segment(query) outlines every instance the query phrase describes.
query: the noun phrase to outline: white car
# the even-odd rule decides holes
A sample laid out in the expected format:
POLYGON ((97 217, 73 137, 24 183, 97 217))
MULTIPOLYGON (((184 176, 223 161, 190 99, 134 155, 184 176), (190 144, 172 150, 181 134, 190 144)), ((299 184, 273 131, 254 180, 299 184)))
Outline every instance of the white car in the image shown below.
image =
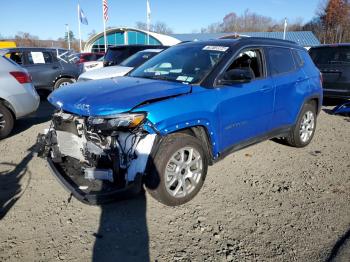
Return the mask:
POLYGON ((5 56, 8 50, 0 50, 0 139, 7 137, 11 132, 14 126, 14 123, 16 119, 23 117, 37 110, 40 102, 40 98, 33 85, 31 77, 26 70, 5 56))
POLYGON ((79 76, 78 81, 83 81, 103 79, 116 77, 125 75, 131 71, 134 68, 139 66, 165 49, 147 49, 138 52, 125 60, 116 66, 111 66, 89 71, 84 73, 79 76))
POLYGON ((82 63, 82 68, 83 66, 82 72, 87 72, 89 71, 98 69, 103 68, 103 63, 104 57, 99 58, 97 61, 91 61, 82 63))

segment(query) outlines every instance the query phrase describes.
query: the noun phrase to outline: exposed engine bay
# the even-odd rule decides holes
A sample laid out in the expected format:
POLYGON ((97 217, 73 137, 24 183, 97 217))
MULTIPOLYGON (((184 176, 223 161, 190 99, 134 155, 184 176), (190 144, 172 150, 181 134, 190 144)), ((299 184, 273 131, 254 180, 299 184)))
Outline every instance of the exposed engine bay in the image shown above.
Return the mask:
POLYGON ((112 118, 102 118, 82 117, 60 111, 53 115, 52 122, 50 128, 45 130, 45 134, 39 135, 38 140, 39 148, 38 155, 51 161, 60 174, 67 180, 85 193, 90 194, 105 193, 124 188, 134 182, 137 175, 143 175, 147 164, 148 159, 157 135, 148 133, 142 128, 142 124, 145 119, 144 114, 121 114, 112 118))

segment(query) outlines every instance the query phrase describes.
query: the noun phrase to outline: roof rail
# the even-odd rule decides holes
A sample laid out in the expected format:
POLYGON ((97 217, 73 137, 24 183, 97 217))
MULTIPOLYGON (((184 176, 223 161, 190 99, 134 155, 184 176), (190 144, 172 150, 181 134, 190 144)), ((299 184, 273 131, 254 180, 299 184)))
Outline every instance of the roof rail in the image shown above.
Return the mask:
POLYGON ((224 36, 218 39, 239 39, 241 42, 242 40, 244 41, 261 40, 273 42, 280 43, 284 43, 297 44, 296 42, 288 40, 280 39, 276 38, 258 37, 253 37, 242 35, 236 34, 238 35, 230 35, 224 36))

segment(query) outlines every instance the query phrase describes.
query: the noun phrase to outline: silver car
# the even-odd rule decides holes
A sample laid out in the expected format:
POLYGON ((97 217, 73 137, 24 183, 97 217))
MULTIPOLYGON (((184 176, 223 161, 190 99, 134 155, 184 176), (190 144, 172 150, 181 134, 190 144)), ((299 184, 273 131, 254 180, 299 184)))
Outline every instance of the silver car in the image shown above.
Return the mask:
POLYGON ((23 117, 37 110, 40 102, 40 98, 34 88, 31 77, 27 71, 6 57, 4 56, 9 50, 0 50, 0 139, 7 137, 11 133, 16 119, 23 117))

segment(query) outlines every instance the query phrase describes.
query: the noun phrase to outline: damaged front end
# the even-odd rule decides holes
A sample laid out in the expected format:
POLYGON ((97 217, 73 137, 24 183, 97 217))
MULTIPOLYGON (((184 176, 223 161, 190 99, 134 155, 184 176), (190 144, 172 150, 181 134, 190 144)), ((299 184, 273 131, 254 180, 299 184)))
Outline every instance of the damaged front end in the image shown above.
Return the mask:
POLYGON ((145 113, 126 113, 104 118, 83 117, 60 111, 54 114, 50 128, 38 136, 38 155, 47 159, 52 172, 64 186, 79 200, 86 203, 97 204, 128 196, 132 193, 140 192, 142 185, 142 177, 145 172, 149 156, 157 137, 156 131, 152 132, 151 124, 147 122, 145 113))

